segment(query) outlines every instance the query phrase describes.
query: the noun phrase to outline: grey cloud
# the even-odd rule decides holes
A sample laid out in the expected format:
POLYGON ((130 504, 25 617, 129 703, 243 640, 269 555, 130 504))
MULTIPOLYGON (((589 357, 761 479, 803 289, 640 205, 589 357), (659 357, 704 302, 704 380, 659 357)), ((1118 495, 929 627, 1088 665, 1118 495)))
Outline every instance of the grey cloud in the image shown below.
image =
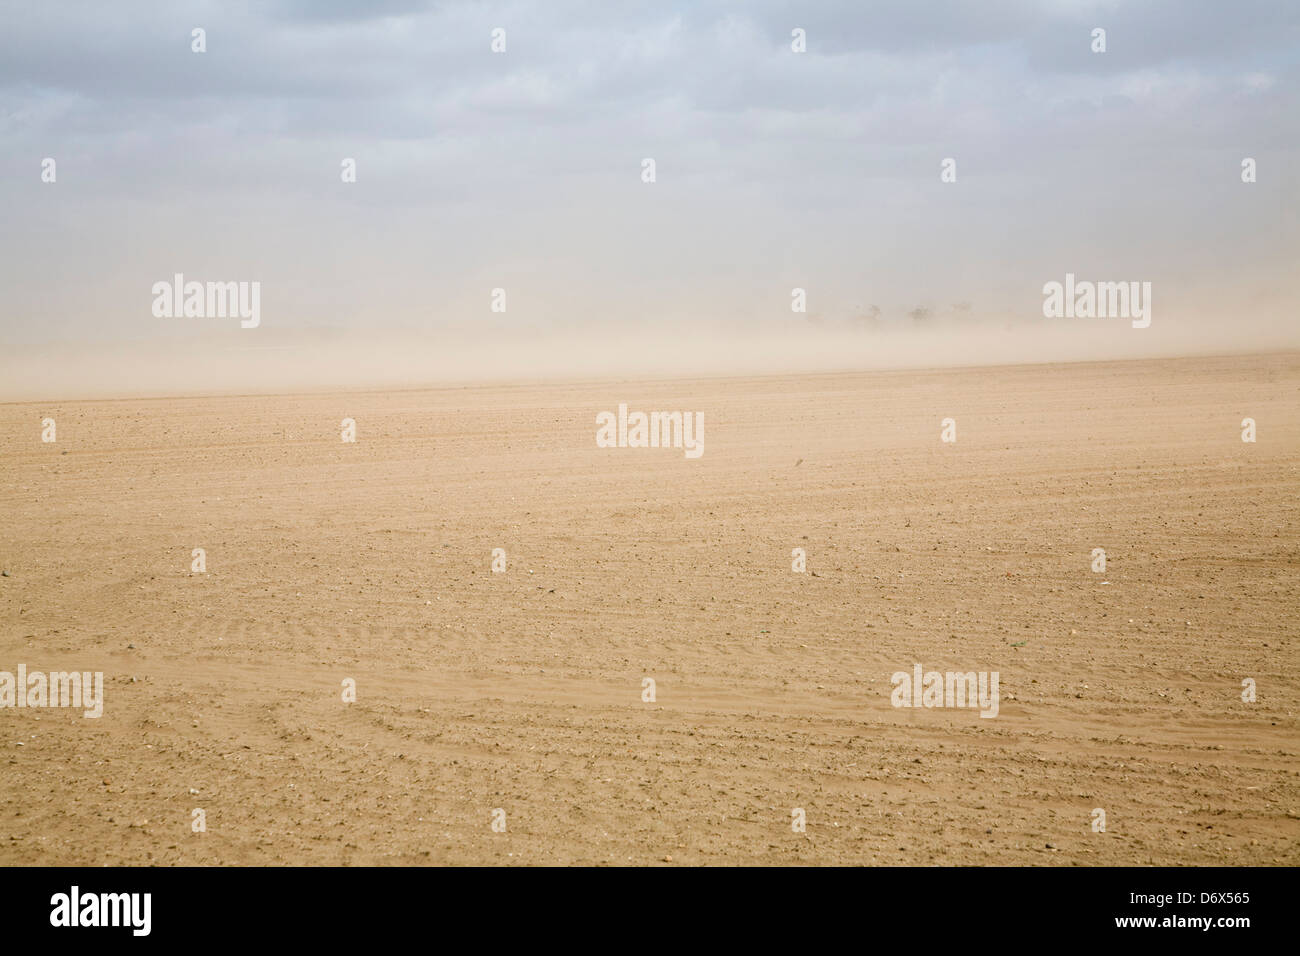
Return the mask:
POLYGON ((121 292, 183 260, 260 273, 339 321, 386 321, 389 316, 451 315, 479 300, 483 282, 527 282, 540 314, 581 303, 594 312, 619 295, 623 311, 702 313, 761 302, 772 282, 820 283, 819 302, 918 301, 930 296, 1015 303, 1089 243, 1156 275, 1211 277, 1219 249, 1249 250, 1265 278, 1295 257, 1296 233, 1277 224, 1294 202, 1283 175, 1297 160, 1297 17, 1294 4, 853 2, 549 3, 304 3, 6 3, 0 40, 0 199, 10 227, 0 250, 0 285, 10 298, 0 331, 23 309, 75 326, 138 320, 138 304, 121 292), (1262 180, 1245 193, 1234 171, 1245 154, 1259 158, 1262 180), (60 183, 44 188, 37 165, 44 155, 59 159, 60 183), (359 182, 342 188, 337 175, 342 156, 358 159, 359 182), (660 164, 655 187, 638 183, 639 161, 649 155, 660 164), (958 158, 959 184, 939 185, 938 162, 958 158), (489 53, 489 30, 507 28, 509 53, 489 53), (1108 29, 1108 53, 1088 52, 1091 27, 1108 29), (809 54, 789 52, 790 29, 808 30, 809 54), (208 53, 189 52, 190 28, 208 29, 208 53), (1213 227, 1188 228, 1188 208, 1213 227), (366 298, 368 268, 382 287, 366 298))

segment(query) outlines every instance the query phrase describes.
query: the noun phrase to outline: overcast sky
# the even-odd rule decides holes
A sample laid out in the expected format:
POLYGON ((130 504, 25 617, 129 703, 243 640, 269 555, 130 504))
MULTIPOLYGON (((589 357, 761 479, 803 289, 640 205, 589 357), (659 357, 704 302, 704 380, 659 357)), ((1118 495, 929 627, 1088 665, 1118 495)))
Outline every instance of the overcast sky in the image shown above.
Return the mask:
POLYGON ((1296 318, 1300 5, 1293 2, 823 2, 470 3, 374 2, 15 2, 0 6, 0 342, 113 341, 178 331, 151 314, 151 285, 180 271, 193 280, 260 280, 263 328, 431 326, 488 316, 491 288, 507 289, 509 320, 526 323, 726 318, 790 321, 790 288, 806 287, 809 312, 835 321, 876 304, 889 316, 917 306, 1041 317, 1042 285, 1071 271, 1087 279, 1152 281, 1157 321, 1194 317, 1263 324, 1296 318), (1258 161, 1258 183, 1241 183, 1242 158, 1258 161), (356 158, 357 183, 340 182, 342 158, 356 158), (57 160, 57 183, 41 183, 42 158, 57 160), (940 183, 940 163, 955 158, 958 182, 940 183), (806 30, 807 53, 791 52, 792 29, 806 30), (1092 28, 1105 28, 1107 52, 1092 53, 1092 28), (656 160, 657 183, 641 182, 643 158, 656 160), (491 30, 506 30, 506 53, 491 52, 491 30), (191 52, 193 28, 206 30, 206 53, 191 52))

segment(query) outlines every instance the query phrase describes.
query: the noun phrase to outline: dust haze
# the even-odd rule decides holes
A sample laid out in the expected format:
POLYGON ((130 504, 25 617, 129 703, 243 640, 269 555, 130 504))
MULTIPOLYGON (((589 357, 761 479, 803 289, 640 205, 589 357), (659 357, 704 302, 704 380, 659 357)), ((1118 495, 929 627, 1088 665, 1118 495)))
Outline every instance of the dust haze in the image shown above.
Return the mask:
POLYGON ((345 330, 228 329, 184 338, 96 344, 79 343, 10 345, 0 359, 0 401, 308 391, 359 388, 405 388, 509 382, 701 377, 859 370, 1048 363, 1221 354, 1300 348, 1300 337, 1283 323, 1255 329, 1248 338, 1230 318, 1175 322, 1158 313, 1156 318, 1150 328, 1135 330, 1123 319, 1061 321, 963 315, 902 321, 867 320, 764 322, 573 323, 555 328, 518 328, 503 322, 457 325, 435 330, 386 330, 362 334, 345 330))

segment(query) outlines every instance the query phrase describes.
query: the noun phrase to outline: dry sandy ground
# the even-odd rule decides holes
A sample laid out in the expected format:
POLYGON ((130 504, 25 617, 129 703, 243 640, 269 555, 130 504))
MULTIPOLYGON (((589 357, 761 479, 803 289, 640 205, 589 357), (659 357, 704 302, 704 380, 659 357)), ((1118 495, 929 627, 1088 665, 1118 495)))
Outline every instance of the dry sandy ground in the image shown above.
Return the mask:
POLYGON ((107 700, 101 720, 64 710, 0 709, 0 864, 558 863, 787 864, 1300 864, 1300 573, 1300 354, 1268 356, 761 378, 0 405, 0 668, 103 670, 107 700), (705 453, 595 447, 595 415, 623 401, 635 409, 703 410, 705 453), (892 708, 890 675, 920 662, 927 668, 1000 672, 1001 711, 892 708), (791 572, 793 547, 806 548, 810 574, 791 572), (942 417, 957 419, 957 443, 940 443, 942 417), (57 443, 40 442, 41 418, 57 419, 57 443), (358 442, 340 442, 342 418, 356 418, 358 442), (191 574, 191 549, 206 549, 207 573, 191 574), (1258 443, 1241 442, 1240 421, 1258 421, 1258 443), (1107 573, 1091 572, 1092 548, 1107 549, 1107 573), (507 551, 507 572, 489 570, 495 547, 507 551), (794 807, 806 809, 807 833, 791 831, 794 807), (207 832, 191 832, 192 809, 205 809, 207 832), (1091 832, 1092 809, 1106 809, 1106 832, 1091 832), (356 679, 358 701, 342 702, 343 679, 356 679), (657 701, 641 701, 644 677, 657 681, 657 701), (1240 699, 1245 677, 1257 681, 1257 702, 1240 699), (492 832, 493 809, 505 810, 507 832, 492 832))

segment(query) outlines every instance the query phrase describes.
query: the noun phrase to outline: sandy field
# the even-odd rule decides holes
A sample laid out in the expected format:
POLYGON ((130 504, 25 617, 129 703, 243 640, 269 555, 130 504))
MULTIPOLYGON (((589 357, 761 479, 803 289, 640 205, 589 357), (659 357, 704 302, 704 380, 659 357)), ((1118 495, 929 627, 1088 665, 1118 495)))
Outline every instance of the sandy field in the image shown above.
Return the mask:
POLYGON ((1300 864, 1300 352, 1267 355, 985 368, 0 405, 0 669, 103 671, 104 716, 51 708, 0 708, 0 864, 1175 864, 1300 864), (623 402, 638 410, 703 411, 705 451, 596 447, 595 416, 623 402), (892 673, 927 669, 999 672, 1000 710, 892 707, 892 673), (356 419, 357 442, 340 441, 341 419, 356 419), (806 549, 807 574, 791 571, 792 548, 806 549), (1258 442, 1241 441, 1242 418, 1256 419, 1258 442), (945 417, 956 419, 957 442, 939 440, 945 417), (42 418, 56 420, 57 441, 41 442, 42 418), (491 571, 493 548, 505 549, 506 571, 491 571), (1104 574, 1090 567, 1096 547, 1108 555, 1104 574), (194 548, 205 550, 206 571, 191 571, 194 548), (793 809, 806 811, 806 832, 792 829, 793 809), (1244 679, 1256 681, 1257 700, 1242 701, 1244 679))

